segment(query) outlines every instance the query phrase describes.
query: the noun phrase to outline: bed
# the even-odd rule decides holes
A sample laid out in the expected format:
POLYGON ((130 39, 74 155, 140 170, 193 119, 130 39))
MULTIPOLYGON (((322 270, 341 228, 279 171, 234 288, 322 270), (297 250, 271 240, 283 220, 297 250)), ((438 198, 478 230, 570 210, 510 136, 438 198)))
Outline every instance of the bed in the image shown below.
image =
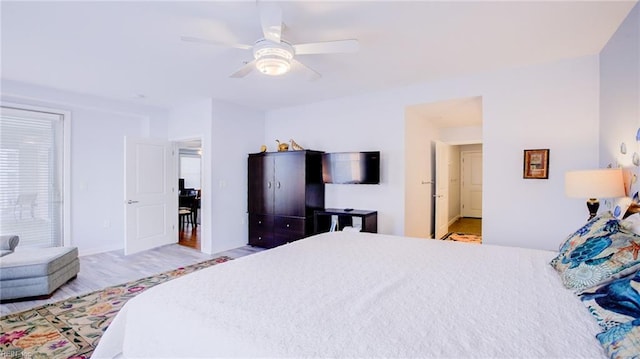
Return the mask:
POLYGON ((603 331, 578 297, 564 286, 557 271, 548 264, 558 252, 352 232, 335 232, 317 235, 279 247, 208 268, 150 289, 129 301, 117 316, 100 341, 92 358, 288 357, 338 358, 343 357, 400 357, 404 358, 429 357, 604 357, 605 353, 595 335, 603 331))

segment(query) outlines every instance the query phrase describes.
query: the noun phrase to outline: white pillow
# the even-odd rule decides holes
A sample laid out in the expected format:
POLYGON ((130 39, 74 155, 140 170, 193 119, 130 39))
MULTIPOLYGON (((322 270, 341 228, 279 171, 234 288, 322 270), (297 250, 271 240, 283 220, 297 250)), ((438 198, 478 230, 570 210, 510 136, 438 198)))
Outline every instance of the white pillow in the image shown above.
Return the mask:
POLYGON ((636 234, 640 234, 640 213, 636 213, 631 215, 625 219, 620 221, 620 223, 624 228, 629 230, 636 234))
POLYGON ((15 249, 19 242, 19 236, 15 235, 0 235, 0 250, 7 250, 12 251, 15 249))
POLYGON ((619 219, 623 219, 623 218, 632 202, 632 199, 629 197, 621 197, 619 198, 618 198, 613 201, 611 211, 616 218, 619 219))

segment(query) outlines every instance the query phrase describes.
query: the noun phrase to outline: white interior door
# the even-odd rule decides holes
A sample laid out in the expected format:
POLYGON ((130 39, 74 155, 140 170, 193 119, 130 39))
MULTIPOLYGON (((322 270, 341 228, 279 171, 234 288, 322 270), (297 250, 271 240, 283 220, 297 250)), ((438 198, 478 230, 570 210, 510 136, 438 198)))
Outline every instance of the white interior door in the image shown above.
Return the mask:
POLYGON ((440 239, 448 233, 448 206, 449 200, 448 196, 449 190, 449 145, 436 141, 435 144, 435 184, 435 194, 433 195, 435 202, 435 238, 440 239))
POLYGON ((178 215, 177 206, 177 196, 175 189, 177 184, 176 163, 174 152, 171 144, 167 141, 154 139, 125 137, 125 251, 126 255, 163 245, 177 242, 176 224, 178 215))
POLYGON ((483 174, 482 157, 482 152, 462 152, 462 175, 461 198, 461 212, 463 217, 467 217, 482 218, 482 178, 483 174))

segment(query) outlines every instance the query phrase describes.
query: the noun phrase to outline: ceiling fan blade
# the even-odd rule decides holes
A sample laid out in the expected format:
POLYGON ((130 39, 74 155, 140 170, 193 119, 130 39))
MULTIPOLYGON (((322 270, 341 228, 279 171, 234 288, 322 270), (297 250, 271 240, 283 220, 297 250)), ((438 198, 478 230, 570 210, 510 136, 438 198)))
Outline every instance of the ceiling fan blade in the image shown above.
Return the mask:
POLYGON ((235 72, 228 77, 235 78, 242 78, 249 74, 249 73, 255 69, 255 60, 254 60, 247 63, 235 72))
POLYGON ((276 43, 280 43, 282 31, 282 10, 275 2, 265 2, 259 1, 257 2, 263 34, 265 39, 269 40, 276 43))
POLYGON ((294 66, 306 72, 308 80, 310 81, 314 81, 319 79, 323 76, 320 73, 299 61, 295 59, 290 60, 294 66))
POLYGON ((335 53, 352 53, 357 52, 359 48, 359 44, 358 40, 354 39, 347 39, 345 40, 341 40, 322 42, 298 44, 293 46, 295 50, 296 55, 316 54, 335 53))
POLYGON ((215 41, 196 37, 185 36, 181 36, 181 40, 186 42, 201 43, 205 44, 221 46, 230 47, 241 49, 251 50, 252 46, 251 45, 239 44, 234 44, 215 41))

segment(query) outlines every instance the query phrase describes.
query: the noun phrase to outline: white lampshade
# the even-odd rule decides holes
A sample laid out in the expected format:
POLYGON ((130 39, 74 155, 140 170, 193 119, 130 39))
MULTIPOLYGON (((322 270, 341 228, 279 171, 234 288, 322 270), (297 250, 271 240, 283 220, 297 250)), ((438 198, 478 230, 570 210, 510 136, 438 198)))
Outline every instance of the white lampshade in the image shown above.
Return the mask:
POLYGON ((625 196, 625 190, 622 170, 619 168, 615 169, 602 169, 590 170, 570 171, 565 173, 565 192, 568 197, 577 198, 613 198, 625 196))

